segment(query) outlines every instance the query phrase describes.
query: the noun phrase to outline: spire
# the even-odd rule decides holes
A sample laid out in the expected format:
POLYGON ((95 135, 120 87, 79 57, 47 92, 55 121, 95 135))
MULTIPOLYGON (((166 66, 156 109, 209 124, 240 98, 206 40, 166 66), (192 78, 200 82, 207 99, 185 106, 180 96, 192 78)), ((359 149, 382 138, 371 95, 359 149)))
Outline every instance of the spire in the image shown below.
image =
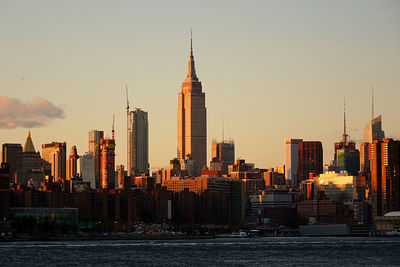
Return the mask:
POLYGON ((31 137, 30 130, 28 130, 28 134, 27 137, 23 150, 23 152, 35 152, 35 150, 31 137))
POLYGON ((112 140, 116 139, 115 138, 115 131, 114 126, 115 118, 115 114, 113 114, 113 118, 112 129, 112 140))
POLYGON ((195 63, 193 54, 192 37, 192 32, 191 30, 190 47, 190 54, 188 66, 188 72, 186 77, 185 82, 194 81, 198 81, 198 79, 196 75, 195 67, 195 63))
POLYGON ((346 107, 345 96, 344 99, 344 131, 342 137, 342 142, 347 143, 348 136, 346 132, 346 107))

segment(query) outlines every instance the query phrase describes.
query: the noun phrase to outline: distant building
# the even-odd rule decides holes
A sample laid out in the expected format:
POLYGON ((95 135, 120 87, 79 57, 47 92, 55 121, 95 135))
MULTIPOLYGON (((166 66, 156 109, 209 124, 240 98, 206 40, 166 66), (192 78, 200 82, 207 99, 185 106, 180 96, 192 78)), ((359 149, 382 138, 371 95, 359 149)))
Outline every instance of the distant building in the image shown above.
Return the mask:
POLYGON ((66 178, 66 143, 64 142, 53 142, 51 143, 42 145, 42 158, 47 162, 51 164, 51 175, 54 177, 55 181, 58 181, 66 178))
POLYGON ((94 189, 96 189, 95 168, 94 152, 86 152, 85 154, 79 157, 78 162, 79 160, 80 171, 80 175, 83 181, 88 182, 90 182, 90 187, 94 189))
POLYGON ((110 189, 114 189, 115 187, 115 140, 113 139, 102 139, 100 142, 100 168, 101 188, 106 189, 106 188, 110 189))
POLYGON ((89 152, 93 152, 94 167, 95 177, 95 188, 101 188, 100 173, 100 142, 104 137, 104 131, 94 130, 90 130, 89 133, 89 152))
POLYGON ((382 216, 391 211, 400 210, 400 145, 400 141, 396 141, 392 139, 385 138, 380 141, 375 141, 370 144, 370 156, 371 182, 371 187, 373 202, 373 216, 382 216))
POLYGON ((10 172, 9 165, 6 163, 1 163, 0 166, 0 219, 3 220, 9 217, 10 201, 10 172))
POLYGON ((350 202, 354 200, 365 200, 365 194, 366 184, 364 176, 354 176, 350 175, 345 171, 338 173, 334 172, 330 172, 322 174, 315 178, 314 189, 314 195, 315 197, 318 191, 324 191, 325 196, 330 200, 345 202, 350 202))
POLYGON ((199 175, 202 168, 207 165, 207 123, 205 101, 205 94, 202 90, 202 85, 196 74, 192 45, 192 38, 191 40, 190 55, 189 59, 188 72, 186 77, 182 84, 181 91, 178 96, 177 125, 177 157, 180 161, 185 159, 186 156, 190 154, 196 165, 196 175, 199 175))
POLYGON ((17 178, 16 182, 19 184, 26 185, 30 183, 36 186, 40 186, 40 183, 44 182, 45 175, 44 171, 44 167, 46 163, 41 157, 39 152, 36 152, 32 141, 30 131, 28 131, 28 135, 22 152, 18 155, 17 178))
POLYGON ((240 180, 218 177, 202 176, 200 177, 192 178, 180 180, 181 179, 172 179, 164 182, 164 186, 170 191, 177 193, 191 192, 200 196, 200 216, 206 218, 205 221, 217 224, 237 224, 242 222, 244 218, 244 191, 243 184, 240 180))
POLYGON ((265 172, 263 174, 264 178, 266 187, 274 187, 280 185, 284 185, 285 183, 285 177, 284 173, 280 173, 275 171, 274 168, 270 168, 265 172))
POLYGON ((2 163, 6 163, 8 166, 10 173, 10 178, 12 182, 16 181, 17 174, 18 160, 18 155, 22 152, 22 148, 21 144, 13 144, 7 143, 2 145, 2 163))
POLYGON ((188 155, 184 158, 186 159, 181 160, 180 164, 181 170, 182 175, 185 176, 193 177, 197 176, 196 162, 195 161, 190 155, 188 155))
POLYGON ((304 141, 301 139, 285 139, 286 149, 286 158, 285 162, 286 174, 286 179, 291 180, 291 186, 297 187, 300 182, 309 178, 309 174, 312 173, 316 175, 323 173, 323 152, 322 143, 319 141, 304 141))
POLYGON ((363 139, 360 145, 360 169, 362 173, 369 174, 370 172, 370 159, 369 157, 370 143, 373 143, 375 141, 380 141, 385 138, 385 134, 382 128, 382 114, 374 118, 374 98, 372 94, 371 119, 369 123, 365 126, 363 135, 363 139))
POLYGON ((136 110, 130 112, 130 145, 129 143, 130 154, 132 157, 131 161, 132 163, 132 170, 128 170, 129 175, 139 175, 143 173, 147 175, 149 172, 149 144, 148 113, 138 108, 134 109, 136 110))
POLYGON ((285 139, 285 173, 286 179, 290 182, 292 186, 296 186, 298 184, 297 180, 298 176, 299 152, 299 143, 302 142, 302 139, 285 139))
POLYGON ((224 174, 228 174, 228 167, 229 165, 233 165, 235 160, 235 146, 233 141, 223 141, 218 143, 215 139, 212 142, 212 153, 211 157, 212 159, 216 158, 216 161, 220 163, 220 167, 219 172, 220 171, 224 174))
POLYGON ((72 146, 71 149, 71 150, 67 163, 67 180, 69 180, 77 175, 77 161, 79 157, 77 153, 77 151, 76 146, 72 146))
POLYGON ((121 189, 123 188, 124 177, 127 176, 127 171, 124 170, 124 165, 118 165, 117 168, 117 178, 116 189, 117 187, 121 189))
POLYGON ((292 205, 292 195, 288 191, 276 190, 271 191, 263 191, 259 194, 249 196, 249 200, 251 212, 251 215, 254 216, 261 215, 261 210, 265 208, 290 208, 292 205))

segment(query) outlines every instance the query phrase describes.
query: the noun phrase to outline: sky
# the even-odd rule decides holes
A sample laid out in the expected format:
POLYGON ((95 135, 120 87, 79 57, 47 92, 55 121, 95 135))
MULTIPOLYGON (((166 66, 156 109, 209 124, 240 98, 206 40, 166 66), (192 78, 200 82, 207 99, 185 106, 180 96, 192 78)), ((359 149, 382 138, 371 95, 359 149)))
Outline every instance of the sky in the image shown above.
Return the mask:
POLYGON ((92 129, 104 130, 111 137, 112 118, 115 113, 116 146, 116 164, 126 164, 126 104, 125 87, 127 83, 131 107, 140 107, 149 113, 149 153, 151 169, 168 166, 170 159, 176 157, 177 129, 177 101, 182 82, 186 76, 191 30, 193 31, 193 44, 197 75, 201 81, 206 96, 207 118, 208 160, 210 160, 212 139, 221 140, 223 124, 225 136, 234 140, 236 156, 263 168, 284 164, 284 138, 295 138, 323 141, 325 164, 333 159, 333 143, 338 141, 343 130, 343 102, 346 97, 347 127, 351 139, 360 143, 364 127, 371 117, 371 88, 373 83, 375 98, 375 115, 383 114, 383 128, 389 138, 400 139, 400 1, 341 0, 267 1, 97 1, 80 0, 62 1, 44 0, 28 1, 0 0, 0 143, 24 143, 29 128, 36 149, 41 150, 41 144, 57 141, 67 141, 67 154, 73 144, 81 155, 88 150, 88 131, 92 129))

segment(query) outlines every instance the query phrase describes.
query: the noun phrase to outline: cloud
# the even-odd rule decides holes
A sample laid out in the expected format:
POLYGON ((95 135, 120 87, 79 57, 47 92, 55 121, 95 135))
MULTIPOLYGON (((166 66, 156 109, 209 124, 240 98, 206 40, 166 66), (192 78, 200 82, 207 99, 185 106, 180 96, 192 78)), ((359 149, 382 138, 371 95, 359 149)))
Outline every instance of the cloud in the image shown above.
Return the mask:
POLYGON ((45 98, 37 98, 31 101, 25 102, 27 103, 22 103, 19 99, 0 96, 0 129, 11 129, 19 127, 30 128, 38 127, 42 127, 47 125, 53 120, 59 118, 64 118, 64 110, 56 106, 45 98))

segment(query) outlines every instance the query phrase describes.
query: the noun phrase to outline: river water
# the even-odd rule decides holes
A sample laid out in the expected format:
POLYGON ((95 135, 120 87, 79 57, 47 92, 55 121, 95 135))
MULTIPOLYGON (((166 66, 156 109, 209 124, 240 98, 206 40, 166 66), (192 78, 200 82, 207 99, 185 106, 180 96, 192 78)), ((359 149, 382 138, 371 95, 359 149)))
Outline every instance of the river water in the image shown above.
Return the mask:
POLYGON ((373 237, 363 238, 339 237, 317 238, 291 237, 286 238, 278 237, 262 238, 236 239, 224 238, 211 240, 129 241, 74 241, 52 242, 20 242, 0 243, 0 266, 133 266, 137 265, 146 266, 150 265, 157 266, 264 266, 268 265, 279 266, 335 266, 339 265, 350 266, 400 266, 400 238, 377 238, 373 237))

